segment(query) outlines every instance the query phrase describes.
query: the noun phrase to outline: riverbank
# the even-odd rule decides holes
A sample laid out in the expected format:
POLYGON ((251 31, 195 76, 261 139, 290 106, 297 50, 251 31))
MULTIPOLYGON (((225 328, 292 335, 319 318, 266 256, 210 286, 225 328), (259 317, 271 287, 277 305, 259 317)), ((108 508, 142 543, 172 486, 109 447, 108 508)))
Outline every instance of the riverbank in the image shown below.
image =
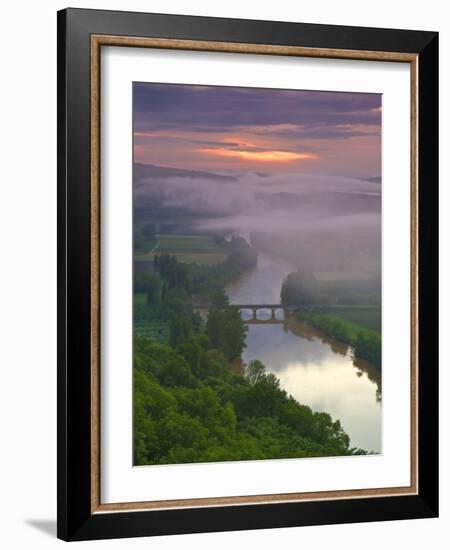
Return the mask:
MULTIPOLYGON (((345 432, 349 435, 351 446, 363 448, 377 453, 381 451, 381 370, 362 360, 354 360, 351 345, 339 341, 308 324, 298 320, 294 313, 285 317, 277 315, 277 323, 249 324, 243 358, 245 364, 258 358, 280 381, 280 387, 295 398, 298 402, 309 406, 315 411, 323 411, 330 414, 332 418, 339 419, 345 432)), ((293 266, 277 257, 273 257, 258 250, 258 265, 227 286, 226 291, 231 303, 279 303, 281 286, 287 274, 293 270, 293 266)), ((258 314, 263 319, 270 321, 269 311, 261 310, 258 314)), ((366 314, 366 321, 376 327, 377 320, 366 314)), ((243 311, 244 320, 248 317, 243 311)), ((355 317, 354 307, 351 312, 355 317)))
POLYGON ((321 311, 307 311, 301 310, 296 313, 297 319, 312 326, 339 341, 352 347, 353 352, 355 359, 368 361, 376 368, 381 369, 381 334, 376 331, 367 328, 342 318, 334 313, 329 313, 321 311))
MULTIPOLYGON (((141 335, 135 332, 134 347, 134 463, 138 465, 331 456, 362 454, 363 450, 350 445, 350 438, 338 420, 322 410, 317 411, 298 401, 285 390, 278 377, 259 360, 248 361, 244 369, 236 368, 243 355, 248 329, 236 308, 231 306, 225 293, 218 285, 218 277, 211 278, 215 270, 198 271, 198 266, 181 264, 173 257, 160 255, 155 263, 156 273, 135 280, 135 290, 142 290, 146 284, 145 301, 140 292, 134 317, 147 315, 149 321, 167 321, 169 334, 160 336, 156 329, 141 335), (191 298, 194 287, 208 292, 211 307, 207 319, 202 319, 192 308, 191 298)), ((236 254, 246 247, 240 240, 234 240, 234 266, 244 267, 247 254, 236 254)))
POLYGON ((343 428, 350 438, 350 446, 362 448, 375 453, 381 453, 381 371, 365 361, 356 361, 349 346, 333 339, 313 327, 299 321, 292 315, 288 315, 283 324, 249 324, 243 358, 245 363, 258 359, 280 380, 280 387, 300 403, 307 405, 314 411, 327 413, 334 419, 339 419, 343 428))

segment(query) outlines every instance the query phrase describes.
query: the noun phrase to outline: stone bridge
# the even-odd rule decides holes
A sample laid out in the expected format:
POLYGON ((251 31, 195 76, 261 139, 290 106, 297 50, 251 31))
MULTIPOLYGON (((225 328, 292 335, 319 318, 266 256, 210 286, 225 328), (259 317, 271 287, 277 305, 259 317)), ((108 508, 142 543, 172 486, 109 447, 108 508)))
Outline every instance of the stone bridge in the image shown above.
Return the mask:
MULTIPOLYGON (((379 309, 379 306, 371 304, 360 304, 318 305, 305 305, 285 306, 281 304, 235 304, 233 303, 229 305, 236 308, 241 312, 244 310, 248 310, 252 312, 252 319, 243 321, 246 323, 262 323, 283 323, 283 319, 276 319, 276 311, 281 309, 285 313, 294 312, 300 310, 309 312, 317 310, 320 311, 326 311, 329 309, 335 310, 341 308, 349 309, 348 308, 357 310, 361 308, 368 309, 379 309), (272 313, 269 319, 258 319, 257 314, 258 310, 268 310, 272 313)), ((195 310, 208 312, 211 308, 211 304, 193 304, 193 309, 195 310)))
MULTIPOLYGON (((258 322, 262 323, 267 322, 283 322, 282 320, 276 319, 276 313, 278 310, 289 311, 296 311, 299 307, 284 306, 281 304, 231 304, 229 305, 235 307, 241 312, 244 310, 248 310, 252 312, 252 319, 245 322, 258 322), (262 320, 258 319, 257 314, 258 310, 270 310, 271 316, 269 320, 262 320)), ((194 310, 207 311, 212 307, 208 304, 194 304, 193 306, 194 310)))

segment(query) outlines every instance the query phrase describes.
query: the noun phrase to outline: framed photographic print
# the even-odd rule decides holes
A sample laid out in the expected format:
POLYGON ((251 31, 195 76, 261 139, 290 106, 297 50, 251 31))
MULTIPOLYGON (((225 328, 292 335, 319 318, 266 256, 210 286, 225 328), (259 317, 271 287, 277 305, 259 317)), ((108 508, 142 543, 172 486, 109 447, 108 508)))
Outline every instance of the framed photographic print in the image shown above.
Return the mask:
POLYGON ((438 36, 433 32, 380 29, 74 9, 58 12, 58 264, 59 268, 58 431, 58 537, 74 540, 433 517, 438 514, 437 226, 438 36))

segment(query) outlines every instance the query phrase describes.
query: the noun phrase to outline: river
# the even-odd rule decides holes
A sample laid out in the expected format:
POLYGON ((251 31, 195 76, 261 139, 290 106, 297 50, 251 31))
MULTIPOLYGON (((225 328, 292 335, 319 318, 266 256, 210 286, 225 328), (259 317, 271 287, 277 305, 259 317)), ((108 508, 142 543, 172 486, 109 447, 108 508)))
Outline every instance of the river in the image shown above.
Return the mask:
MULTIPOLYGON (((339 419, 344 429, 350 437, 352 446, 379 453, 381 452, 381 373, 369 364, 362 362, 355 365, 349 348, 304 325, 289 315, 284 320, 282 309, 276 312, 276 319, 285 322, 276 324, 249 324, 243 359, 246 363, 257 358, 279 378, 281 387, 301 403, 310 406, 313 410, 328 412, 334 420, 339 419)), ((289 272, 295 270, 289 264, 264 254, 259 254, 258 266, 226 288, 231 304, 279 303, 282 281, 289 272)), ((260 320, 270 319, 270 311, 259 310, 257 315, 260 320)), ((251 312, 243 311, 242 315, 244 320, 251 318, 251 312)))

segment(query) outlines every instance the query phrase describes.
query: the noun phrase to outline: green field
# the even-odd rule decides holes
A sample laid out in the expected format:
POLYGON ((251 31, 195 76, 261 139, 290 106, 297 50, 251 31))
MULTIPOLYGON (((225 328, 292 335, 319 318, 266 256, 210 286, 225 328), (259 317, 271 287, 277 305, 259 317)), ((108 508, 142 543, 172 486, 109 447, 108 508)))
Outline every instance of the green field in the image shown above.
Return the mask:
POLYGON ((147 297, 145 292, 135 292, 134 295, 134 306, 146 306, 147 304, 147 297))
POLYGON ((345 320, 355 324, 381 333, 381 309, 377 308, 360 306, 353 306, 345 307, 347 306, 335 307, 331 306, 323 310, 324 312, 333 314, 345 320))
POLYGON ((162 254, 164 253, 176 256, 179 261, 185 263, 196 263, 206 265, 210 265, 219 263, 225 259, 226 255, 224 250, 219 246, 208 236, 194 235, 157 235, 156 239, 151 241, 152 247, 147 246, 145 251, 140 251, 135 254, 135 260, 140 261, 149 261, 153 260, 155 254, 162 254))
POLYGON ((134 335, 145 338, 162 343, 168 343, 169 339, 169 325, 167 322, 155 319, 150 320, 134 320, 134 335))
POLYGON ((169 340, 169 322, 159 319, 153 319, 148 315, 147 297, 145 293, 134 293, 134 323, 133 328, 135 336, 143 337, 155 341, 162 343, 167 343, 169 340))

